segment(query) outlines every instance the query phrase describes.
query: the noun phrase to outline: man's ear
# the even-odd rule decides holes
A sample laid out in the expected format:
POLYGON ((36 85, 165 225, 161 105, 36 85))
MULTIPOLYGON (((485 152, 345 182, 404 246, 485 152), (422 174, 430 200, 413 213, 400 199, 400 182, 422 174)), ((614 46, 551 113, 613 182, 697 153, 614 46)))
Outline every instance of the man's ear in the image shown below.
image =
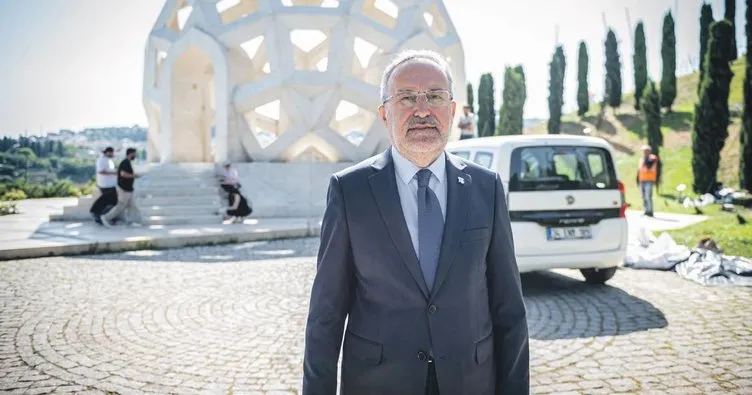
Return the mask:
POLYGON ((386 125, 387 118, 386 117, 386 110, 383 104, 382 104, 378 107, 379 115, 379 116, 385 124, 386 125))

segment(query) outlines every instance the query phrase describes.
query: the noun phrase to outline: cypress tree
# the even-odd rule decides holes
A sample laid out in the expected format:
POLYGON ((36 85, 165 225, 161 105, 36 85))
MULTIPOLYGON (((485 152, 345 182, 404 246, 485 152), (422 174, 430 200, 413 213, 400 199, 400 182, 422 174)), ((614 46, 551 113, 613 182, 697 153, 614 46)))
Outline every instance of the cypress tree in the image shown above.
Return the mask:
POLYGON ((732 27, 728 21, 724 20, 710 24, 710 37, 705 62, 705 74, 702 82, 699 100, 695 107, 692 149, 693 153, 692 166, 694 177, 693 190, 697 193, 711 193, 716 183, 721 151, 728 136, 729 115, 728 98, 732 74, 728 61, 730 54, 732 27))
POLYGON ((676 43, 674 21, 670 11, 665 14, 663 25, 663 32, 661 52, 662 58, 662 76, 660 84, 661 107, 666 108, 670 112, 673 103, 676 97, 676 43))
POLYGON ((714 21, 711 4, 703 4, 701 8, 700 27, 700 49, 699 60, 700 58, 699 67, 699 80, 697 86, 697 91, 699 94, 702 78, 703 80, 705 55, 707 51, 707 45, 709 38, 709 30, 710 24, 714 21))
POLYGON ((635 32, 634 52, 633 56, 635 91, 635 109, 640 110, 640 105, 641 97, 647 83, 648 76, 645 37, 643 22, 641 20, 637 25, 635 32))
POLYGON ((732 29, 730 54, 729 61, 732 61, 738 58, 736 38, 735 17, 735 6, 736 0, 725 0, 725 11, 724 18, 730 22, 732 29))
POLYGON ((607 84, 606 85, 607 89, 608 103, 611 107, 616 108, 621 105, 622 95, 622 86, 621 65, 618 50, 618 45, 614 31, 609 28, 605 44, 605 53, 606 59, 605 63, 607 84))
POLYGON ((581 41, 579 45, 578 62, 578 89, 577 93, 578 113, 579 116, 584 116, 589 109, 588 78, 589 57, 586 45, 584 41, 581 41))
POLYGON ((563 87, 566 64, 565 58, 562 46, 557 46, 551 61, 550 66, 549 96, 548 100, 549 108, 548 132, 551 134, 560 134, 561 117, 563 104, 563 87))
POLYGON ((467 95, 467 104, 470 108, 470 112, 475 113, 474 104, 474 95, 472 83, 468 82, 466 87, 467 95))
POLYGON ((491 73, 486 73, 481 76, 478 92, 478 137, 490 136, 495 133, 494 83, 491 73))
POLYGON ((746 49, 746 60, 745 77, 743 90, 744 102, 744 106, 742 116, 742 130, 740 134, 741 145, 740 150, 740 187, 752 192, 752 54, 752 17, 751 0, 746 0, 746 36, 747 40, 746 49))
POLYGON ((502 105, 499 112, 500 115, 498 128, 496 132, 497 135, 505 135, 522 134, 523 128, 523 111, 526 98, 524 75, 520 66, 514 68, 506 67, 504 78, 504 85, 502 97, 502 105))
POLYGON ((661 128, 660 97, 653 81, 651 81, 645 85, 642 95, 641 103, 642 105, 641 110, 645 119, 644 132, 647 137, 648 143, 655 155, 659 155, 659 149, 663 142, 663 138, 661 128))

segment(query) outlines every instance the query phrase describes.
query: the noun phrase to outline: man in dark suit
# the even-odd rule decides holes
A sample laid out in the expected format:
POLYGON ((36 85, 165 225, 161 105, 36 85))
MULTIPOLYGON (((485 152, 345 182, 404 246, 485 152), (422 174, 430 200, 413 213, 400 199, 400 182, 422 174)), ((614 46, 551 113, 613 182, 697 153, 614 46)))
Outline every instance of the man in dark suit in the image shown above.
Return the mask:
POLYGON ((345 395, 435 395, 527 394, 529 390, 529 351, 526 315, 503 186, 497 174, 444 152, 455 111, 450 70, 444 58, 430 51, 406 51, 397 56, 384 72, 381 86, 382 104, 378 109, 393 146, 381 154, 331 176, 306 330, 303 387, 303 395, 335 395, 337 387, 337 366, 342 340, 341 393, 345 395))

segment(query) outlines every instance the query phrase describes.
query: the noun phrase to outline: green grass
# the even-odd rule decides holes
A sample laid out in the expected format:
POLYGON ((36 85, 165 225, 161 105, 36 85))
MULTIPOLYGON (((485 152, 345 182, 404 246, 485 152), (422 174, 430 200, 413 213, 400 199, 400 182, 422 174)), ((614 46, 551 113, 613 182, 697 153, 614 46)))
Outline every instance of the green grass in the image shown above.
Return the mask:
MULTIPOLYGON (((685 193, 691 192, 693 177, 690 160, 691 156, 691 147, 686 147, 662 150, 661 157, 663 164, 662 182, 654 199, 654 211, 659 211, 679 213, 689 213, 694 212, 683 207, 676 198, 676 187, 683 183, 686 187, 685 193)), ((626 199, 631 209, 644 210, 638 186, 636 183, 637 167, 640 155, 617 155, 616 162, 620 177, 626 188, 626 199)))
MULTIPOLYGON (((752 209, 739 209, 738 213, 747 219, 748 223, 743 225, 739 224, 736 218, 736 213, 723 212, 717 204, 700 208, 703 214, 709 216, 707 220, 683 229, 668 231, 677 243, 685 245, 691 248, 695 246, 701 237, 711 237, 729 255, 737 255, 747 257, 752 257, 752 209)), ((692 189, 693 175, 691 165, 691 147, 683 147, 669 148, 662 151, 663 169, 663 177, 662 184, 653 199, 654 211, 687 214, 695 214, 695 208, 685 208, 677 198, 677 192, 676 187, 681 184, 687 186, 683 196, 694 196, 692 189)), ((631 209, 644 210, 636 178, 638 155, 617 155, 616 160, 621 180, 625 183, 626 191, 626 199, 631 209)))
POLYGON ((743 225, 739 223, 736 217, 736 213, 722 212, 718 206, 709 206, 701 208, 704 214, 710 216, 707 220, 683 229, 673 230, 667 232, 679 245, 685 245, 690 248, 694 247, 700 238, 705 237, 711 237, 724 250, 724 254, 746 257, 752 257, 752 210, 747 209, 739 212, 748 222, 743 225))

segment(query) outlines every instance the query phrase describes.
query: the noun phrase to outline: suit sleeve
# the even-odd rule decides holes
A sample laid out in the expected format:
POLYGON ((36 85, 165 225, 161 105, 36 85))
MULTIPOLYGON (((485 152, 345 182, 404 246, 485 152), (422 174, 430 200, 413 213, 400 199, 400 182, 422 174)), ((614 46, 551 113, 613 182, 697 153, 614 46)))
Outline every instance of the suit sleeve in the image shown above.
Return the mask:
POLYGON ((337 367, 342 339, 345 319, 350 307, 350 300, 353 283, 353 261, 342 192, 338 179, 333 175, 330 180, 327 196, 327 203, 322 222, 316 274, 312 286, 305 337, 303 395, 335 395, 337 386, 337 367))
POLYGON ((495 181, 495 200, 493 230, 487 258, 487 277, 491 310, 493 323, 494 349, 497 372, 496 394, 529 394, 529 341, 525 307, 522 292, 520 276, 516 261, 513 238, 507 205, 503 186, 497 173, 495 181))

